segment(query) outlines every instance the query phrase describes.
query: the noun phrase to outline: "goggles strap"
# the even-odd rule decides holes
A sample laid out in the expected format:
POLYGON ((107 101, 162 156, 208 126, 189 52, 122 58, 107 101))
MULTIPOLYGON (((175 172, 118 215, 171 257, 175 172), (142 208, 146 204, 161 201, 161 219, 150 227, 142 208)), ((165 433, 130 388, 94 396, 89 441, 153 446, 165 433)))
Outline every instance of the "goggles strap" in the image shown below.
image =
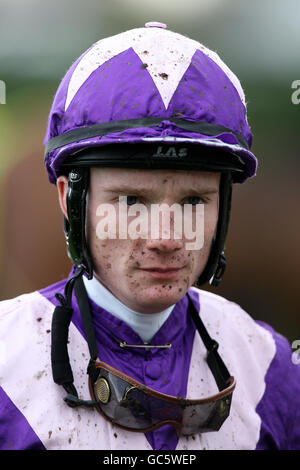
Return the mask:
POLYGON ((73 312, 71 305, 72 293, 75 281, 82 275, 84 269, 78 269, 75 273, 68 281, 65 286, 64 295, 58 294, 55 297, 60 301, 61 305, 56 307, 53 314, 51 330, 51 355, 52 371, 54 382, 67 387, 69 392, 73 393, 77 391, 72 388, 72 384, 74 380, 70 364, 67 346, 69 327, 73 312))
POLYGON ((52 319, 51 334, 51 353, 52 373, 54 382, 60 385, 72 384, 74 380, 69 358, 67 346, 69 325, 72 317, 73 309, 65 306, 57 306, 54 311, 52 319))
POLYGON ((85 287, 83 283, 82 277, 76 282, 75 289, 74 287, 76 297, 81 315, 83 323, 84 330, 86 337, 89 349, 91 360, 94 361, 98 358, 98 351, 92 319, 90 307, 88 298, 85 287))
POLYGON ((92 400, 84 400, 80 399, 73 394, 68 394, 64 397, 64 401, 71 407, 83 406, 90 407, 94 407, 98 403, 92 400))
POLYGON ((230 376, 229 372, 223 361, 218 353, 218 348, 219 344, 215 340, 211 338, 203 323, 197 310, 190 296, 187 291, 187 295, 189 302, 189 312, 190 312, 195 325, 205 346, 207 350, 207 362, 212 373, 216 381, 219 390, 225 389, 228 385, 227 381, 230 376))
MULTIPOLYGON (((64 400, 70 407, 74 407, 83 405, 88 407, 95 406, 97 403, 90 400, 83 400, 79 399, 77 390, 74 385, 74 379, 70 363, 67 346, 69 327, 73 313, 73 310, 71 306, 73 289, 81 295, 81 285, 83 286, 82 276, 84 271, 84 267, 80 267, 68 281, 65 287, 64 296, 60 294, 55 295, 62 305, 56 307, 53 314, 51 332, 51 358, 53 379, 55 383, 63 386, 67 394, 64 400)), ((96 346, 89 339, 89 343, 90 352, 94 352, 92 348, 96 346)))
MULTIPOLYGON (((99 372, 95 366, 95 362, 98 356, 98 351, 94 329, 92 319, 91 311, 88 296, 81 276, 75 286, 75 293, 77 300, 83 324, 83 326, 87 341, 90 354, 90 360, 88 365, 87 372, 94 384, 98 376, 99 372)), ((96 401, 92 403, 97 404, 96 401)))

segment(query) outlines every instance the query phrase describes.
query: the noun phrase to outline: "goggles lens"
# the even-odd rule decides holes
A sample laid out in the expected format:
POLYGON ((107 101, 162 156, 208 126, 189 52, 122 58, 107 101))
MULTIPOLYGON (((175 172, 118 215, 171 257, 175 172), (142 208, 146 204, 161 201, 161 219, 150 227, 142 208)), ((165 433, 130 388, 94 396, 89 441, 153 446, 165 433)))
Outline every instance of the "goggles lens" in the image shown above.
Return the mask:
POLYGON ((128 430, 145 432, 153 430, 166 424, 174 425, 178 434, 187 435, 212 431, 218 431, 223 423, 229 415, 232 395, 235 385, 235 381, 233 377, 228 378, 228 386, 217 394, 204 399, 192 400, 174 397, 166 395, 149 388, 103 362, 97 362, 94 364, 99 374, 94 383, 90 382, 90 392, 92 397, 97 403, 97 410, 111 421, 128 430))

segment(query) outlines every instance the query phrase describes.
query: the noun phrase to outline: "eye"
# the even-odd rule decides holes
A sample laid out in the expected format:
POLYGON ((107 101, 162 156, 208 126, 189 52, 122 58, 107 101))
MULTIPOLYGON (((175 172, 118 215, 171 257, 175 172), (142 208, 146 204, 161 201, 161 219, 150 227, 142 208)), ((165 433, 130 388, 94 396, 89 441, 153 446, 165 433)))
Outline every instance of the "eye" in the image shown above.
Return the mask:
POLYGON ((191 196, 187 198, 186 197, 186 202, 184 203, 189 204, 190 204, 194 206, 198 205, 199 204, 203 204, 205 202, 204 199, 198 196, 191 196))
POLYGON ((127 197, 126 195, 126 204, 129 206, 131 206, 138 203, 139 202, 139 198, 136 196, 132 195, 128 195, 127 197))

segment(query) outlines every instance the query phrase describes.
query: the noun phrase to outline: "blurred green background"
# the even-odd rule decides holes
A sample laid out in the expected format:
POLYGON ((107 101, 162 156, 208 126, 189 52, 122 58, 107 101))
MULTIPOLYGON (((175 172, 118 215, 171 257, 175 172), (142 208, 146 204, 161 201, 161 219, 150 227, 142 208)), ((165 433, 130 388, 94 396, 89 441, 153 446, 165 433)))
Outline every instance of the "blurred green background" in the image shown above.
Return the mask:
POLYGON ((180 2, 173 0, 115 0, 105 1, 53 0, 49 2, 34 0, 0 0, 0 79, 6 84, 6 104, 0 104, 0 298, 4 299, 41 288, 66 276, 71 266, 67 257, 62 229, 62 219, 57 203, 56 188, 48 183, 43 164, 43 143, 48 113, 59 82, 73 61, 93 43, 102 38, 129 29, 142 26, 148 21, 160 21, 166 23, 170 29, 196 39, 217 52, 240 79, 246 94, 249 120, 254 136, 253 150, 260 161, 257 176, 245 185, 235 187, 230 228, 226 248, 228 267, 222 285, 218 289, 206 288, 240 304, 254 318, 268 322, 291 341, 300 337, 299 287, 298 283, 300 259, 299 240, 300 227, 299 206, 299 142, 300 106, 292 103, 292 81, 300 79, 300 2, 296 0, 254 0, 250 2, 235 0, 187 0, 180 2))

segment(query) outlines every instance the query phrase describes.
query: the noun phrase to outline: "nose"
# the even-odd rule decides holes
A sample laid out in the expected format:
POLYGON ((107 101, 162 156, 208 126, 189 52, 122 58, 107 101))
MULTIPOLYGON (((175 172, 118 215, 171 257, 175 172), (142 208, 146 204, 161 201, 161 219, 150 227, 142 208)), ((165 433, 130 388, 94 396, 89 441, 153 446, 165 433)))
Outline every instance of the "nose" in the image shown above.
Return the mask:
MULTIPOLYGON (((165 203, 160 206, 159 212, 151 211, 151 216, 150 229, 148 233, 148 237, 146 243, 146 247, 150 250, 167 253, 179 251, 183 248, 182 231, 182 214, 180 213, 180 217, 176 216, 167 203, 165 203)), ((178 213, 178 208, 176 206, 175 208, 178 213)))
POLYGON ((175 238, 165 239, 161 238, 155 239, 151 238, 146 240, 146 247, 148 250, 157 251, 167 253, 175 252, 181 250, 183 247, 183 241, 180 239, 173 239, 175 238))

